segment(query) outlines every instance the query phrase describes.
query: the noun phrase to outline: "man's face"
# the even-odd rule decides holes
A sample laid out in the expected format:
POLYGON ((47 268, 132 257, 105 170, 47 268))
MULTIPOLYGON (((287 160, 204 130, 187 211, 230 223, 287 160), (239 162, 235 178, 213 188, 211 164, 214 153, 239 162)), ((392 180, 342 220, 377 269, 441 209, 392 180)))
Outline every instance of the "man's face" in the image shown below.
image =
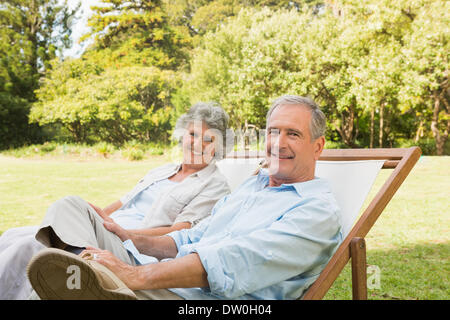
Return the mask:
POLYGON ((310 127, 311 113, 308 108, 300 105, 281 105, 274 110, 269 119, 267 130, 266 155, 269 166, 269 175, 271 179, 271 184, 279 185, 283 183, 292 183, 310 180, 314 178, 315 161, 318 159, 325 143, 324 137, 311 141, 310 127))

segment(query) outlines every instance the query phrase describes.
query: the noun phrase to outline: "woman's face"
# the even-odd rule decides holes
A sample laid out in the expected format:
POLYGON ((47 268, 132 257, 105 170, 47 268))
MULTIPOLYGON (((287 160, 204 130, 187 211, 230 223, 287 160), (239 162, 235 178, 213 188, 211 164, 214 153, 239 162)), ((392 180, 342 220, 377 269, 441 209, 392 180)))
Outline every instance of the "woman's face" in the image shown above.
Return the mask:
POLYGON ((215 138, 213 134, 213 130, 210 130, 208 126, 202 121, 195 121, 189 125, 184 135, 182 144, 183 148, 183 163, 187 164, 200 165, 208 165, 214 156, 215 150, 215 138))

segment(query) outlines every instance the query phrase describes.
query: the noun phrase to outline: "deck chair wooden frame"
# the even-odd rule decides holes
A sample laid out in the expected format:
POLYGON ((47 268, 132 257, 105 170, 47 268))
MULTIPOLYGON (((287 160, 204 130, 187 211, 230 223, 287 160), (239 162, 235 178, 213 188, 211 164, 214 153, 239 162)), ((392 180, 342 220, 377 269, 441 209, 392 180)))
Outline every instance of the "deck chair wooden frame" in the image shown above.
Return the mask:
MULTIPOLYGON (((367 273, 365 237, 414 166, 420 157, 421 151, 419 147, 413 147, 409 148, 394 148, 390 149, 386 148, 372 149, 324 149, 319 160, 338 161, 379 160, 385 160, 382 169, 394 169, 391 174, 385 182, 359 218, 318 278, 302 297, 305 300, 318 300, 323 298, 350 259, 352 260, 352 295, 354 300, 362 300, 367 299, 367 273)), ((227 158, 257 158, 264 157, 263 152, 251 151, 240 151, 227 155, 227 158)))

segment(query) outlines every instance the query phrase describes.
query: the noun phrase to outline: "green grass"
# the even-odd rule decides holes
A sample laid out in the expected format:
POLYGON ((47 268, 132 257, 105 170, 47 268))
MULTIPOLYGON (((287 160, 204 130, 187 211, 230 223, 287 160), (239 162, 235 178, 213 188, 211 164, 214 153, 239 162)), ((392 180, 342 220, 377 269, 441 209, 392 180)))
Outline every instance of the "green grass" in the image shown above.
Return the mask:
POLYGON ((0 233, 10 228, 14 227, 39 224, 50 204, 62 197, 69 195, 78 195, 86 200, 103 207, 118 199, 127 192, 145 175, 147 171, 168 161, 168 156, 154 156, 150 160, 135 162, 131 162, 120 160, 93 160, 87 161, 65 160, 27 160, 0 156, 0 233))
MULTIPOLYGON (((450 181, 450 157, 422 157, 382 214, 366 238, 368 250, 367 255, 368 264, 378 266, 381 272, 380 288, 368 290, 369 299, 450 299, 450 231, 450 203, 449 199, 450 181)), ((148 170, 167 162, 173 155, 152 156, 142 161, 126 161, 118 159, 101 159, 77 160, 73 158, 56 158, 21 159, 0 155, 0 233, 13 227, 39 224, 45 213, 47 207, 56 200, 67 195, 77 195, 100 206, 105 206, 129 191, 148 170)), ((326 295, 324 299, 351 299, 351 274, 348 264, 326 295)), ((375 189, 385 181, 391 170, 383 170, 375 184, 375 189)))

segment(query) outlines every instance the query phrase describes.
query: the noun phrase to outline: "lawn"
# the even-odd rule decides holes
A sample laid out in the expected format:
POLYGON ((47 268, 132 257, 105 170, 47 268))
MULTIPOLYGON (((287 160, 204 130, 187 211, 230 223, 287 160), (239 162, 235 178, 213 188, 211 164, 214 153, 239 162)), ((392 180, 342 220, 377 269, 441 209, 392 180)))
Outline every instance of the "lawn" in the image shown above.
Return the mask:
MULTIPOLYGON (((368 291, 369 299, 450 299, 450 200, 450 157, 427 157, 421 158, 409 176, 394 197, 366 238, 368 250, 367 257, 369 265, 378 267, 379 285, 368 291)), ((48 206, 57 199, 67 195, 77 195, 100 206, 105 206, 117 199, 132 188, 137 181, 149 170, 168 161, 168 156, 153 156, 149 159, 135 162, 113 159, 76 160, 28 159, 19 159, 0 155, 0 233, 14 227, 39 224, 48 206)), ((342 273, 324 299, 351 299, 351 277, 349 265, 342 273)), ((375 188, 380 186, 391 171, 384 169, 376 181, 375 188)))

